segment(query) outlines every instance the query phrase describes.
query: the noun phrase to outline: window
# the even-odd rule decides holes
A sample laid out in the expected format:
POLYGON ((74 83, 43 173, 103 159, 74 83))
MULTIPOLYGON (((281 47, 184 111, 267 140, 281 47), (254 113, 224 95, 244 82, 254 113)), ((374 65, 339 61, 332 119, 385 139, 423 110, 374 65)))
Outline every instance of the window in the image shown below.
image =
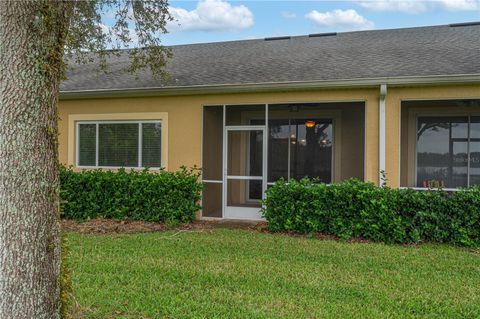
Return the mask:
POLYGON ((465 187, 480 183, 480 117, 468 116, 452 116, 450 117, 419 117, 417 124, 417 145, 416 149, 417 159, 417 187, 433 187, 452 188, 465 187))
POLYGON ((77 122, 77 166, 96 167, 148 167, 157 168, 161 167, 161 121, 111 121, 93 122, 89 121, 87 122, 77 122))

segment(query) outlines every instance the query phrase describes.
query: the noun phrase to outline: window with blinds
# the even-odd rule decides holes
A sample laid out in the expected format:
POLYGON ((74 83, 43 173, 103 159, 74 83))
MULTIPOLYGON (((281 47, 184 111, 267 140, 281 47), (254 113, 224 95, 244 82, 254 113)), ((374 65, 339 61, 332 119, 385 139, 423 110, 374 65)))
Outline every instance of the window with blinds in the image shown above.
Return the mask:
POLYGON ((94 122, 77 122, 77 166, 96 167, 144 167, 157 168, 161 167, 161 121, 126 121, 120 122, 116 121, 94 122))

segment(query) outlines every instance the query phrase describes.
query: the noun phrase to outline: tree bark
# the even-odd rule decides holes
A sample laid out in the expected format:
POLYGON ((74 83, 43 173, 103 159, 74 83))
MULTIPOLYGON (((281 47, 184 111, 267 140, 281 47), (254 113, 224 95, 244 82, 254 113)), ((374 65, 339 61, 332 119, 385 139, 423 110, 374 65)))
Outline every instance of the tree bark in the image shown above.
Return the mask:
POLYGON ((57 140, 57 106, 60 79, 63 73, 63 45, 68 24, 68 16, 73 5, 65 1, 4 1, 0 2, 0 186, 0 319, 21 318, 59 318, 59 283, 60 261, 59 228, 59 190, 57 140))

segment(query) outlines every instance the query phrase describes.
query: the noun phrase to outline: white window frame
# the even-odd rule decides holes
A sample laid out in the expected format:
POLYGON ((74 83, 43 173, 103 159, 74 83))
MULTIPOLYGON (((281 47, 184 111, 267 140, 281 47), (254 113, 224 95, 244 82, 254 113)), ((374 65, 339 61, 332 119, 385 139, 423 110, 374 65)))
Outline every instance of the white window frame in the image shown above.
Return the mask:
MULTIPOLYGON (((164 129, 162 121, 163 120, 102 120, 98 121, 94 120, 80 120, 75 122, 75 161, 76 167, 84 169, 95 169, 99 168, 106 169, 119 169, 121 168, 142 169, 146 168, 142 164, 142 145, 143 141, 142 136, 142 124, 153 123, 159 123, 161 127, 160 140, 162 144, 160 151, 160 163, 162 163, 163 151, 163 139, 164 129), (98 166, 99 144, 99 124, 138 124, 138 166, 98 166), (96 126, 95 162, 97 164, 93 166, 83 165, 79 164, 80 147, 79 142, 80 137, 80 133, 79 129, 81 124, 95 124, 96 126)), ((149 167, 149 169, 156 170, 161 169, 161 167, 149 167)))

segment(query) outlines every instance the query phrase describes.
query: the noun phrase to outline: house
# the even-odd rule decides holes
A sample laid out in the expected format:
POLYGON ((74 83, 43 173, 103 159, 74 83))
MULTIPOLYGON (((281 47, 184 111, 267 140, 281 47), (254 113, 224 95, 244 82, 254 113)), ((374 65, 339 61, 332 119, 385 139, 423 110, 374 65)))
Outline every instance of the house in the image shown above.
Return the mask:
POLYGON ((79 168, 149 167, 176 170, 182 165, 203 167, 203 217, 259 219, 259 201, 268 187, 278 179, 310 177, 329 183, 354 178, 381 184, 384 171, 390 187, 441 187, 452 189, 480 183, 480 22, 415 28, 316 34, 301 36, 173 46, 173 58, 166 66, 171 78, 164 86, 146 70, 136 77, 123 71, 129 60, 126 52, 109 60, 110 74, 96 72, 98 62, 73 66, 61 87, 59 152, 61 162, 79 168))

